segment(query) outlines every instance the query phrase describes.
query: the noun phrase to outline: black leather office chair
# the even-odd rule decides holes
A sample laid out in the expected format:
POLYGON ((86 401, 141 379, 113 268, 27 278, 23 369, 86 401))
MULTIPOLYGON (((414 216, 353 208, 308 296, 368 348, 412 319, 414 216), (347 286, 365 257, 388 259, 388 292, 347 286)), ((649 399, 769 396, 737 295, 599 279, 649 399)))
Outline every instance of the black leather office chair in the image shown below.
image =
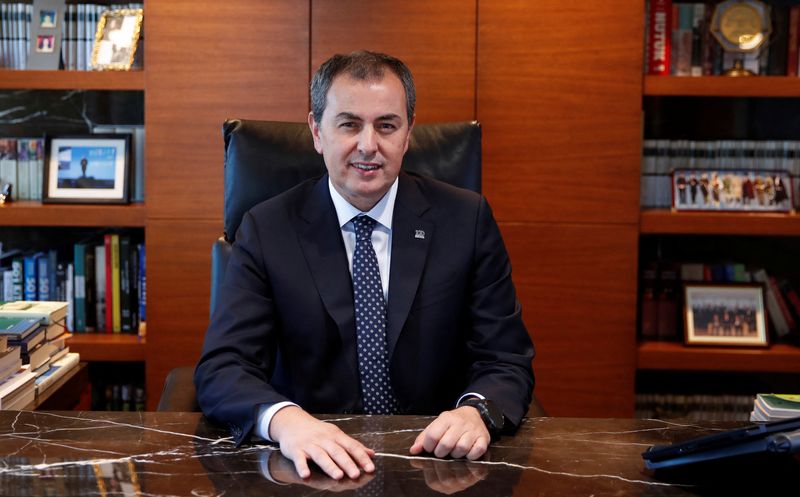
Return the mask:
MULTIPOLYGON (((222 125, 225 146, 224 189, 224 236, 213 243, 210 308, 212 312, 218 300, 232 244, 244 213, 257 204, 278 194, 309 178, 325 173, 324 159, 314 149, 311 133, 307 124, 248 120, 228 120, 222 125)), ((403 162, 404 170, 430 176, 460 187, 479 192, 481 187, 481 130, 478 121, 460 123, 422 124, 414 127, 409 147, 403 162)), ((159 411, 198 411, 193 382, 193 366, 172 369, 167 378, 158 407, 159 411)), ((537 415, 543 415, 538 403, 534 401, 537 415)))

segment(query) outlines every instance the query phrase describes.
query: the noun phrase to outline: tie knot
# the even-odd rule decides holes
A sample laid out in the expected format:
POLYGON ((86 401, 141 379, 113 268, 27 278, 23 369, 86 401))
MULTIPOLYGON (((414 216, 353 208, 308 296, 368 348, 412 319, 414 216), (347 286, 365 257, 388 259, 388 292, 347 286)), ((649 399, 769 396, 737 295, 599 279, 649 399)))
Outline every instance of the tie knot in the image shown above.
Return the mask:
POLYGON ((354 224, 356 233, 356 238, 360 240, 364 240, 370 238, 375 225, 376 221, 370 217, 365 215, 359 215, 353 219, 354 224))

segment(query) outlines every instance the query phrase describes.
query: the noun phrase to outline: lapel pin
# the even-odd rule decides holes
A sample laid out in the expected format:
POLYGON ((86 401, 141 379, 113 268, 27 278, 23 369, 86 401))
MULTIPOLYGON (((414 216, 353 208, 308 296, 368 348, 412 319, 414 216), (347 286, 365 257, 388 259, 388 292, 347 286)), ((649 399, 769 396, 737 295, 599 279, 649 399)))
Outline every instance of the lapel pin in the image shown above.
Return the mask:
POLYGON ((416 239, 425 239, 425 232, 422 230, 415 230, 415 235, 414 235, 416 239))

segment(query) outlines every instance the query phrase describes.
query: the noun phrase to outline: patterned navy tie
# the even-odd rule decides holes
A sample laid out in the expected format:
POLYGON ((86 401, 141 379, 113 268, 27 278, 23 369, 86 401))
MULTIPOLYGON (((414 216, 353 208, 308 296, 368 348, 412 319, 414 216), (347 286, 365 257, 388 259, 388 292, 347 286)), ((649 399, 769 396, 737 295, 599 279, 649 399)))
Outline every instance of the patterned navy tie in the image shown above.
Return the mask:
POLYGON ((353 256, 353 279, 358 361, 364 412, 368 414, 391 414, 397 412, 397 403, 392 391, 389 375, 386 328, 386 309, 377 258, 370 238, 376 221, 367 216, 359 216, 353 219, 356 233, 356 244, 353 256))

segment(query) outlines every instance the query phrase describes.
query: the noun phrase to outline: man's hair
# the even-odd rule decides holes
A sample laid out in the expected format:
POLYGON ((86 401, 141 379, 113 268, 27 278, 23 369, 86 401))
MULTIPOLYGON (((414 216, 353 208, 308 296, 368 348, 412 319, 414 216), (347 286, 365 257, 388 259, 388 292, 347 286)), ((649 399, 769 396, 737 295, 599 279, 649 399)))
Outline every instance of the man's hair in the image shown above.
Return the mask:
POLYGON ((354 79, 365 81, 382 80, 387 68, 399 78, 405 90, 408 123, 413 119, 416 97, 415 88, 412 74, 406 65, 397 58, 385 54, 361 50, 346 55, 336 54, 322 64, 312 78, 310 87, 312 112, 316 122, 320 124, 327 102, 327 94, 335 78, 344 73, 354 79))

